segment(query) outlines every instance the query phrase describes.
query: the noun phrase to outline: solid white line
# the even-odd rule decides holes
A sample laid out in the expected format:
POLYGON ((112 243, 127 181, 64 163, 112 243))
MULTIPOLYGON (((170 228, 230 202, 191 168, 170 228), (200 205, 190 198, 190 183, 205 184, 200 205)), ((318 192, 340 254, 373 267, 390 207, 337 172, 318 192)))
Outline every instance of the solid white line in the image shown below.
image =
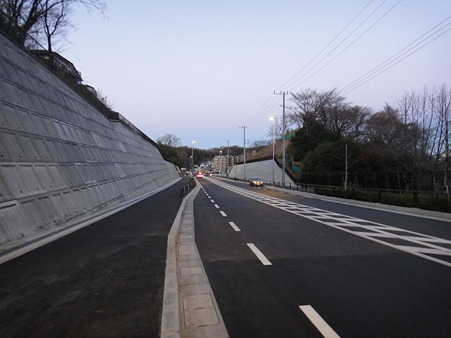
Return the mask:
POLYGON ((221 215, 225 217, 227 217, 226 213, 222 211, 220 211, 221 215))
POLYGON ((324 337, 329 338, 334 338, 339 337, 339 336, 324 320, 313 308, 313 307, 309 305, 305 305, 303 306, 299 306, 299 307, 304 313, 308 318, 320 332, 324 337))
POLYGON ((264 265, 272 265, 272 264, 263 254, 253 243, 247 243, 248 246, 262 263, 264 265))
POLYGON ((220 207, 216 204, 214 204, 215 208, 219 208, 220 207))
POLYGON ((239 231, 241 231, 236 225, 234 222, 229 222, 230 225, 234 230, 238 232, 239 231))

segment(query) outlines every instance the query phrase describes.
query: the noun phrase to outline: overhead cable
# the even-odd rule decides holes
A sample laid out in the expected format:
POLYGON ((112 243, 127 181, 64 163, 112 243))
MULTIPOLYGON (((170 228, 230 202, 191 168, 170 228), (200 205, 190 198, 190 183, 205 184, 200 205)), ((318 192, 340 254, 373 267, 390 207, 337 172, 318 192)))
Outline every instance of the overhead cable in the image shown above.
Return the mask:
MULTIPOLYGON (((370 26, 364 31, 356 38, 331 59, 324 64, 311 75, 305 78, 301 78, 296 81, 293 85, 297 82, 297 87, 305 82, 314 76, 318 73, 340 56, 359 40, 367 33, 396 7, 402 0, 400 0, 396 3, 384 13, 370 26), (302 82, 298 82, 301 80, 302 79, 302 82)), ((335 48, 315 65, 316 67, 338 48, 335 48)), ((370 14, 372 15, 380 6, 379 6, 370 14)), ((350 36, 351 35, 347 35, 346 39, 350 36)), ((352 34, 356 31, 354 30, 351 34, 352 34)), ((360 24, 358 28, 361 26, 360 24)), ((295 89, 291 89, 292 91, 295 89)), ((341 41, 344 42, 345 40, 341 41)))
POLYGON ((416 52, 437 39, 451 30, 451 27, 446 28, 451 25, 451 15, 444 20, 425 33, 389 58, 363 75, 340 90, 340 95, 346 95, 394 66, 416 52))
MULTIPOLYGON (((344 33, 371 4, 375 0, 370 0, 345 26, 319 53, 308 62, 306 66, 305 66, 288 80, 279 88, 283 88, 291 82, 292 85, 300 80, 298 79, 293 82, 293 80, 307 68, 311 64, 333 43, 344 33)), ((275 100, 274 96, 270 95, 266 100, 264 104, 244 123, 250 125, 254 122, 259 120, 273 108, 278 105, 278 102, 274 102, 275 100)), ((332 52, 342 44, 376 12, 387 0, 385 0, 377 6, 375 10, 374 10, 360 23, 356 29, 355 29, 335 47, 333 51, 326 55, 327 58, 332 52)), ((314 65, 309 71, 313 69, 321 62, 325 59, 323 58, 320 62, 314 65)))
MULTIPOLYGON (((289 87, 289 84, 299 75, 312 63, 337 39, 362 13, 373 1, 374 0, 370 0, 354 17, 329 43, 327 43, 325 47, 318 52, 304 67, 295 74, 276 90, 277 91, 283 90, 285 88, 289 87)), ((383 2, 388 1, 386 0, 383 2)))

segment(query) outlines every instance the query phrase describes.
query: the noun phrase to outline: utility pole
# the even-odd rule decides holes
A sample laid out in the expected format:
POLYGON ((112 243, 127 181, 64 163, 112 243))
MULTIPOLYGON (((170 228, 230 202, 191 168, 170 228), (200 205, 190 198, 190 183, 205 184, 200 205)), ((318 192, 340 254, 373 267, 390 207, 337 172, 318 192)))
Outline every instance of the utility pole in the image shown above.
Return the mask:
POLYGON ((282 186, 285 187, 285 181, 286 161, 285 141, 285 137, 286 129, 285 131, 286 126, 285 115, 285 97, 288 93, 289 92, 282 91, 278 93, 274 92, 275 95, 283 95, 283 107, 282 128, 282 177, 282 186))
POLYGON ((246 141, 246 130, 247 126, 239 126, 239 128, 243 128, 244 134, 243 150, 244 158, 244 181, 246 181, 246 145, 245 147, 246 141))
POLYGON ((348 176, 348 147, 346 143, 345 146, 345 175, 344 190, 347 190, 348 176))

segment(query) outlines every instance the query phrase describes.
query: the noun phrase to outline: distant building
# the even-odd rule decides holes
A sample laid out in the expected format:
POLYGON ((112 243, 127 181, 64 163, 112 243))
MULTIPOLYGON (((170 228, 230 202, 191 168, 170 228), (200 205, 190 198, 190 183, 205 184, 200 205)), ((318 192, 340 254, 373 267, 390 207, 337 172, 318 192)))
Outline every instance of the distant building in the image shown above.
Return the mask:
POLYGON ((227 176, 233 166, 237 163, 244 160, 242 155, 238 156, 224 155, 219 155, 214 157, 213 162, 213 171, 215 174, 219 174, 227 176))

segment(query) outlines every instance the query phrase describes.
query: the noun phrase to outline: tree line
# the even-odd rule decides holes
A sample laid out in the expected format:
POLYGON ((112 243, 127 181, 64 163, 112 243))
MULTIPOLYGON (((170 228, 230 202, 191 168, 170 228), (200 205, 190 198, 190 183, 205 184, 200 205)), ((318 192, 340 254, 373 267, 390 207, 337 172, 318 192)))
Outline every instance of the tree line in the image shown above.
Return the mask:
POLYGON ((370 108, 352 105, 336 90, 322 92, 309 89, 291 95, 287 117, 288 125, 295 130, 288 152, 288 157, 291 161, 300 163, 304 178, 312 183, 342 185, 350 177, 349 183, 360 187, 389 188, 395 186, 400 189, 415 190, 419 189, 448 191, 449 147, 449 122, 451 110, 451 90, 444 84, 437 88, 425 88, 420 92, 412 91, 405 94, 394 106, 387 104, 381 111, 373 112, 370 108))
MULTIPOLYGON (((190 146, 182 146, 180 138, 173 134, 168 133, 156 139, 160 151, 165 158, 167 160, 175 164, 181 168, 190 168, 191 154, 193 154, 194 159, 193 164, 199 164, 210 161, 222 151, 223 155, 226 155, 227 151, 229 151, 230 156, 239 156, 243 154, 243 148, 237 145, 231 146, 227 148, 223 147, 216 147, 208 149, 204 149, 194 148, 194 152, 190 146)), ((255 147, 250 149, 256 149, 255 147)))

